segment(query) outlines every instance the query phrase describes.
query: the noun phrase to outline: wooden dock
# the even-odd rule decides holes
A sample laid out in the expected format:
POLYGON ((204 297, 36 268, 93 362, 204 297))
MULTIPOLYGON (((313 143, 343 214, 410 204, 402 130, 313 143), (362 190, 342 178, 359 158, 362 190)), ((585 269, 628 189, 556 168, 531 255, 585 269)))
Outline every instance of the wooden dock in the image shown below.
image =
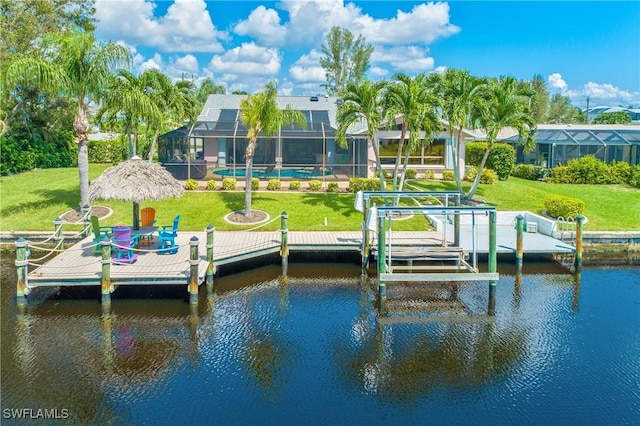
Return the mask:
MULTIPOLYGON (((111 281, 116 285, 175 284, 187 285, 190 271, 189 260, 190 255, 189 242, 192 237, 198 238, 199 282, 204 281, 208 264, 206 256, 206 232, 181 232, 176 241, 179 248, 177 254, 158 254, 158 242, 141 248, 136 262, 132 264, 111 264, 111 281)), ((92 237, 88 237, 71 246, 40 266, 29 265, 28 287, 55 286, 96 285, 100 283, 102 272, 101 256, 93 250, 92 237)), ((214 265, 218 266, 280 252, 281 231, 263 232, 238 232, 214 231, 214 265)), ((347 251, 360 252, 362 236, 360 231, 330 232, 312 232, 288 231, 289 252, 334 252, 347 251)), ((540 234, 526 234, 524 252, 566 253, 573 251, 572 247, 558 240, 540 234)), ((442 244, 442 234, 434 231, 420 232, 399 231, 393 233, 394 244, 413 246, 437 246, 442 244)), ((515 252, 515 232, 509 227, 498 227, 498 251, 504 253, 515 252)), ((470 241, 462 239, 462 249, 466 252, 471 251, 470 241)), ((477 251, 482 252, 487 248, 484 239, 480 237, 477 251)))

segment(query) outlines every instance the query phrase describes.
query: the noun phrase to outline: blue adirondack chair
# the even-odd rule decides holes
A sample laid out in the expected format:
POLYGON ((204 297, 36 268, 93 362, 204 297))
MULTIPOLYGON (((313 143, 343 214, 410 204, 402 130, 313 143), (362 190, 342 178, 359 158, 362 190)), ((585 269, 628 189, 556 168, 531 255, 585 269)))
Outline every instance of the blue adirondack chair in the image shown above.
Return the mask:
POLYGON ((138 235, 131 235, 131 227, 127 226, 114 226, 113 229, 112 245, 113 249, 112 257, 116 262, 123 263, 132 263, 136 261, 138 256, 133 249, 138 245, 138 235))
POLYGON ((173 225, 171 226, 166 225, 162 227, 158 234, 158 237, 161 242, 161 245, 159 251, 160 254, 174 254, 178 252, 178 247, 175 242, 177 236, 179 220, 180 220, 180 214, 174 218, 173 225))

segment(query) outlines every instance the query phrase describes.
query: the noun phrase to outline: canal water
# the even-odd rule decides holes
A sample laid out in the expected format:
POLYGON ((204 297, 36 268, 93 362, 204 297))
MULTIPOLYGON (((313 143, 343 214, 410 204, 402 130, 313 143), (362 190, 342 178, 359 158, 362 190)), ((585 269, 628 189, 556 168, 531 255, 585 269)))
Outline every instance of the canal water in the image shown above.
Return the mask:
POLYGON ((114 295, 111 315, 102 315, 98 293, 38 290, 31 293, 26 315, 15 312, 15 271, 6 258, 2 265, 1 384, 2 424, 220 424, 259 425, 492 424, 640 424, 640 269, 636 267, 585 268, 577 278, 555 264, 526 265, 521 279, 515 279, 512 266, 500 267, 495 317, 487 316, 487 282, 460 284, 456 289, 446 284, 389 287, 390 311, 384 318, 378 315, 371 286, 358 280, 359 266, 348 264, 294 264, 289 267, 289 281, 279 279, 279 267, 265 267, 217 279, 215 295, 209 296, 203 287, 198 310, 191 310, 185 298, 186 289, 114 295))

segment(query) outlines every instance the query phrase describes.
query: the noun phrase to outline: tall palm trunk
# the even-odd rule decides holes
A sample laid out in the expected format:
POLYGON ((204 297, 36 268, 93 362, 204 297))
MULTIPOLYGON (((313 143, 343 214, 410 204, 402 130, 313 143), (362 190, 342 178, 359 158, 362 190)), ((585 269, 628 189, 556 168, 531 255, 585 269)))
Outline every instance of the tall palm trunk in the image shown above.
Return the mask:
POLYGON ((473 196, 479 185, 482 173, 481 172, 484 168, 492 148, 492 144, 490 143, 487 149, 484 154, 479 167, 473 184, 468 194, 463 198, 467 201, 472 200, 473 196))
POLYGON ((78 112, 74 120, 74 128, 76 140, 78 147, 78 164, 80 187, 80 205, 82 206, 89 205, 89 165, 87 144, 89 124, 86 115, 86 111, 84 106, 81 102, 79 105, 78 112))
POLYGON ((159 129, 155 129, 154 135, 152 139, 151 145, 148 156, 148 161, 153 161, 153 157, 155 152, 157 141, 159 134, 159 129))
POLYGON ((247 218, 250 218, 252 215, 251 202, 252 204, 252 191, 251 189, 252 177, 253 159, 255 151, 257 138, 255 137, 250 139, 245 152, 246 161, 245 172, 245 209, 244 213, 247 218))
POLYGON ((396 155, 396 159, 394 168, 393 181, 393 185, 392 187, 395 192, 397 189, 399 172, 399 168, 402 157, 403 148, 406 135, 406 125, 403 121, 402 127, 397 154, 396 155))

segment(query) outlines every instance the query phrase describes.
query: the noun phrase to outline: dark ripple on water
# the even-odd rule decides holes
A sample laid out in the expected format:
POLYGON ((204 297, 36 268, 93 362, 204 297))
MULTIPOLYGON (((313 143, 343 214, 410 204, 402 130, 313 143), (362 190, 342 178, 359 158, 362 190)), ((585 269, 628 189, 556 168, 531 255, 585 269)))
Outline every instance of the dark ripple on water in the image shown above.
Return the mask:
POLYGON ((375 310, 375 292, 355 278, 292 278, 287 282, 273 277, 248 287, 237 286, 212 298, 194 315, 183 300, 115 300, 112 316, 101 316, 97 300, 57 300, 32 302, 28 315, 16 315, 10 286, 2 279, 2 407, 69 408, 74 424, 202 423, 210 420, 213 412, 218 423, 258 424, 269 418, 272 423, 292 424, 309 423, 421 423, 427 418, 439 423, 490 422, 528 424, 555 423, 632 423, 640 418, 640 316, 640 274, 637 269, 583 270, 581 283, 569 275, 551 274, 525 275, 520 286, 514 286, 514 277, 503 273, 497 287, 496 318, 487 318, 487 283, 467 283, 453 291, 447 285, 390 287, 389 295, 402 310, 389 315, 385 324, 375 310), (444 317, 446 307, 455 307, 456 321, 444 317), (407 312, 417 321, 402 321, 407 312), (437 311, 419 312, 435 306, 437 311))

